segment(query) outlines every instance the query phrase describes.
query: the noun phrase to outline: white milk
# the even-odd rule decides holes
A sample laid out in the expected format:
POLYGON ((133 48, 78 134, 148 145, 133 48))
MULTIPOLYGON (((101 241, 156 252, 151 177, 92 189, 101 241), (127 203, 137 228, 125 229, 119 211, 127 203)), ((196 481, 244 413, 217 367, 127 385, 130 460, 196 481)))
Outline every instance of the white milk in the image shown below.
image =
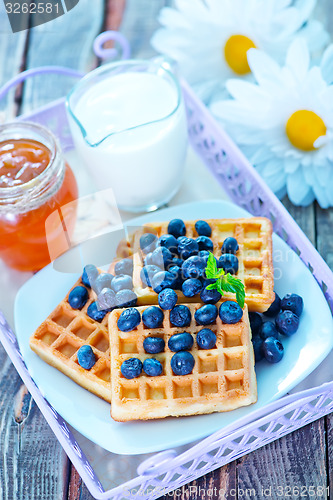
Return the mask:
POLYGON ((168 201, 178 189, 181 183, 187 143, 187 131, 184 107, 183 102, 175 112, 178 97, 176 88, 170 82, 154 73, 128 71, 111 76, 93 85, 78 99, 73 112, 86 131, 86 142, 78 125, 71 120, 71 127, 75 144, 82 158, 87 165, 98 187, 102 189, 112 187, 120 208, 137 211, 154 208, 168 201))

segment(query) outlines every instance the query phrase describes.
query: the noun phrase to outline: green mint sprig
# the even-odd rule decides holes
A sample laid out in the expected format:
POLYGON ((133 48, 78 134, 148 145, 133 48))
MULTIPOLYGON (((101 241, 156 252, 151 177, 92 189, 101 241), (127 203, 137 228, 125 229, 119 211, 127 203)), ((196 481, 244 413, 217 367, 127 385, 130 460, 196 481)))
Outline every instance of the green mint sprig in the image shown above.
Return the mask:
POLYGON ((244 284, 240 280, 229 273, 226 274, 222 268, 217 268, 216 260, 213 254, 209 251, 209 256, 207 262, 207 266, 205 271, 207 279, 216 279, 215 283, 209 284, 205 289, 210 290, 216 289, 223 297, 224 292, 230 292, 236 294, 236 299, 241 308, 245 307, 244 306, 245 298, 245 291, 244 284))

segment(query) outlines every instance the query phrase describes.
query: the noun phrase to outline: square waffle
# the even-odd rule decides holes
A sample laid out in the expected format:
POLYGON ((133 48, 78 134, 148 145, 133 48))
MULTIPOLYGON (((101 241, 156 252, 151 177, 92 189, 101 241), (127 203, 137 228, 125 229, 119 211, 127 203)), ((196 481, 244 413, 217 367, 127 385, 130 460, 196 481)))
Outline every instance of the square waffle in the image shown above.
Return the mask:
MULTIPOLYGON (((231 219, 211 219, 207 221, 212 230, 211 239, 214 245, 213 253, 218 259, 221 255, 221 248, 225 239, 231 236, 237 239, 239 246, 237 254, 239 265, 237 276, 245 285, 245 301, 250 311, 265 312, 274 300, 274 275, 272 256, 272 224, 268 218, 255 217, 257 218, 231 219)), ((141 235, 146 232, 154 232, 158 237, 167 233, 168 222, 145 224, 142 229, 137 232, 134 241, 134 262, 133 279, 134 291, 137 295, 139 305, 158 304, 158 296, 152 288, 144 286, 140 278, 140 272, 144 264, 144 256, 140 248, 139 240, 141 235)), ((186 229, 186 236, 195 239, 198 235, 195 229, 195 221, 185 221, 186 229)), ((197 298, 188 299, 181 291, 177 291, 178 303, 195 302, 197 298)), ((223 297, 229 300, 235 300, 235 295, 231 293, 225 293, 223 297)))
MULTIPOLYGON (((149 329, 141 322, 132 332, 123 332, 118 329, 117 322, 122 310, 113 310, 109 317, 111 364, 111 416, 118 421, 162 418, 170 416, 182 416, 227 411, 254 403, 257 398, 253 351, 247 309, 245 305, 242 321, 232 325, 222 323, 219 316, 214 324, 206 327, 214 331, 217 337, 216 347, 210 350, 198 349, 195 338, 198 331, 205 327, 197 325, 193 314, 203 304, 185 304, 190 308, 192 319, 190 326, 184 328, 174 327, 169 321, 169 311, 164 311, 164 320, 161 328, 149 329), (190 332, 194 339, 193 346, 190 351, 196 361, 192 374, 182 376, 174 375, 171 368, 170 361, 174 353, 168 349, 168 340, 174 333, 190 332), (159 360, 164 368, 161 376, 149 377, 142 372, 138 378, 126 379, 121 373, 120 368, 123 361, 133 357, 139 358, 142 362, 147 358, 153 357, 159 360), (165 341, 165 352, 153 355, 145 353, 142 342, 148 335, 162 337, 165 341)), ((137 308, 141 315, 148 306, 142 306, 137 308)))
POLYGON ((84 286, 80 278, 73 286, 61 303, 54 309, 48 317, 37 329, 30 339, 30 348, 45 361, 72 379, 84 388, 109 402, 111 398, 110 383, 110 358, 108 324, 108 313, 100 323, 95 321, 88 316, 86 311, 90 303, 94 301, 96 296, 91 289, 87 288, 89 296, 87 303, 81 310, 72 309, 68 302, 68 296, 71 290, 78 285, 84 286), (84 345, 91 345, 96 358, 96 364, 89 370, 82 368, 77 362, 77 351, 84 345))

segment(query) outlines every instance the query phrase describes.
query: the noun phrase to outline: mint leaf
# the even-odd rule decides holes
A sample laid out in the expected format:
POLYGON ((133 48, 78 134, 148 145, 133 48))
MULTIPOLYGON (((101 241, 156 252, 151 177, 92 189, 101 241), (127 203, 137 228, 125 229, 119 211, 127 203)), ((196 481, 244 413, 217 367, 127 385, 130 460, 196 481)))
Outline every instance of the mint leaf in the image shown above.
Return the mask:
POLYGON ((207 278, 210 279, 216 279, 217 277, 218 271, 216 263, 216 260, 213 254, 210 251, 209 256, 207 262, 205 273, 207 278))
POLYGON ((225 277, 223 281, 223 289, 228 292, 235 293, 236 295, 236 299, 238 303, 242 309, 244 307, 245 299, 245 289, 244 285, 240 280, 229 273, 228 273, 225 277))
POLYGON ((218 282, 214 282, 216 283, 212 283, 207 286, 206 287, 207 290, 210 290, 217 289, 218 285, 218 282))
POLYGON ((212 279, 217 280, 213 283, 209 284, 206 288, 208 290, 212 290, 216 289, 223 297, 224 292, 230 292, 236 294, 236 299, 241 308, 245 307, 244 306, 245 300, 245 291, 244 284, 237 278, 229 273, 225 274, 224 270, 222 268, 218 269, 217 267, 216 260, 212 252, 209 252, 209 255, 205 272, 207 279, 212 279))

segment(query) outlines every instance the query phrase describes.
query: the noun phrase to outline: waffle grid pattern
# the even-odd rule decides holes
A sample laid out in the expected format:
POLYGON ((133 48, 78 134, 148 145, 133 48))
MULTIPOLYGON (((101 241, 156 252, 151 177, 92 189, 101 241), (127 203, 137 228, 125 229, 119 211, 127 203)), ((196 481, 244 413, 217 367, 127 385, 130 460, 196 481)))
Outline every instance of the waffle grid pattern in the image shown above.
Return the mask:
MULTIPOLYGON (((117 321, 122 311, 116 309, 110 314, 109 323, 111 354, 112 418, 121 421, 139 419, 161 418, 169 416, 191 415, 216 411, 225 411, 255 402, 256 394, 253 354, 247 311, 246 307, 242 320, 234 325, 222 324, 219 316, 214 324, 208 326, 217 336, 216 347, 210 350, 199 350, 196 343, 196 334, 205 327, 197 324, 194 318, 194 313, 203 304, 187 304, 191 311, 192 320, 189 327, 175 327, 170 323, 169 311, 164 311, 163 325, 156 329, 149 329, 141 322, 136 329, 130 332, 121 332, 117 327, 117 321), (195 360, 193 373, 183 376, 177 376, 173 374, 170 363, 172 357, 175 353, 169 350, 168 341, 171 336, 185 331, 190 333, 194 340, 191 352, 195 360), (164 368, 161 376, 149 377, 143 373, 137 378, 128 380, 120 373, 120 367, 123 361, 133 356, 143 361, 152 357, 158 359, 164 368), (142 342, 149 336, 162 337, 165 341, 165 351, 154 355, 145 353, 142 342)), ((141 315, 148 306, 137 307, 141 315)))

